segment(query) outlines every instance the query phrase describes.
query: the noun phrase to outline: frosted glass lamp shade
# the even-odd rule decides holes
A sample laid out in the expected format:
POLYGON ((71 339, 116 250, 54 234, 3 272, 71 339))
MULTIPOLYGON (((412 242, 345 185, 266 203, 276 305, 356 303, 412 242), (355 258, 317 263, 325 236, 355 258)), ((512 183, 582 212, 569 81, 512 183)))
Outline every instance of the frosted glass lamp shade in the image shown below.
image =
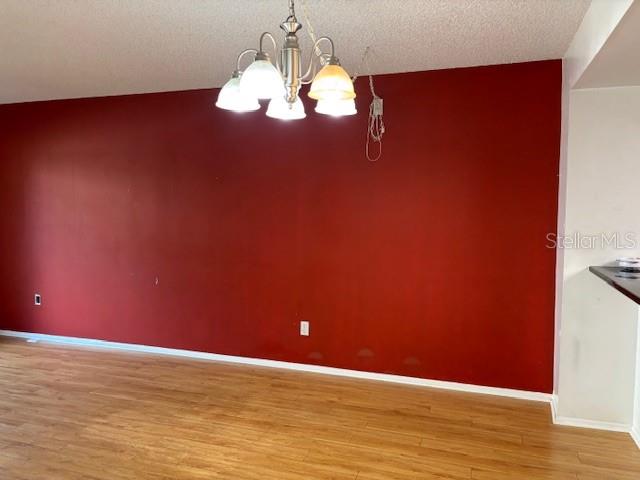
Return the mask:
POLYGON ((256 98, 248 97, 242 94, 240 90, 240 84, 241 78, 239 74, 234 73, 233 77, 226 83, 220 91, 216 103, 217 108, 239 112, 245 112, 258 110, 261 107, 256 98))
POLYGON ((354 89, 353 82, 345 70, 338 64, 328 64, 323 67, 316 75, 310 88, 309 97, 316 100, 343 100, 354 99, 356 95, 354 89))
POLYGON ((297 97, 294 103, 290 104, 286 101, 285 96, 281 94, 271 100, 268 107, 266 114, 268 117, 284 120, 293 120, 302 119, 306 117, 304 106, 299 97, 297 97))
POLYGON ((271 99, 281 94, 283 86, 283 80, 281 74, 277 69, 269 60, 261 59, 257 59, 245 70, 241 78, 240 85, 240 89, 243 95, 259 99, 271 99))
POLYGON ((333 116, 345 116, 358 114, 357 113, 354 99, 348 99, 346 100, 318 100, 315 109, 317 113, 333 116))

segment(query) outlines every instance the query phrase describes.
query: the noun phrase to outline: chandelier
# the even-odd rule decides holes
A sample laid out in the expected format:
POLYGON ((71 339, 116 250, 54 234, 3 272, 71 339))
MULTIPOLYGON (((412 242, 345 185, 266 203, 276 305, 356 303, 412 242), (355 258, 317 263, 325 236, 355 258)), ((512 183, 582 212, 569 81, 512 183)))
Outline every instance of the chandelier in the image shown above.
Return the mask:
POLYGON ((301 119, 306 117, 304 106, 299 96, 300 88, 304 85, 311 84, 308 96, 317 101, 315 111, 321 114, 336 116, 352 115, 357 113, 354 100, 356 96, 351 78, 341 66, 335 54, 334 42, 328 37, 321 37, 314 41, 307 68, 303 75, 302 54, 296 33, 303 27, 296 18, 294 0, 289 0, 289 15, 280 27, 285 33, 283 46, 279 50, 274 36, 266 31, 260 36, 259 49, 247 49, 239 54, 235 71, 219 93, 216 106, 222 109, 238 112, 257 111, 260 107, 259 100, 269 100, 266 115, 272 118, 287 120, 301 119), (264 48, 265 38, 270 40, 277 58, 275 64, 264 48), (243 72, 240 68, 241 60, 247 55, 253 55, 253 60, 243 72), (329 52, 323 52, 321 47, 329 46, 329 52))

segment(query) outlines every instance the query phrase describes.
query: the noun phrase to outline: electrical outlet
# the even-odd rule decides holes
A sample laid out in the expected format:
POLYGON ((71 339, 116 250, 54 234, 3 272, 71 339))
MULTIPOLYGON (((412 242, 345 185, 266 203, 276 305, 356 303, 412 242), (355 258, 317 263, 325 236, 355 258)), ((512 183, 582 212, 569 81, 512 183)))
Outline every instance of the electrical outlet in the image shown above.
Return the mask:
POLYGON ((41 306, 42 302, 42 299, 40 294, 36 293, 34 296, 34 305, 39 306, 41 306))
POLYGON ((309 321, 301 321, 300 324, 300 335, 303 336, 309 336, 310 332, 310 328, 309 321))

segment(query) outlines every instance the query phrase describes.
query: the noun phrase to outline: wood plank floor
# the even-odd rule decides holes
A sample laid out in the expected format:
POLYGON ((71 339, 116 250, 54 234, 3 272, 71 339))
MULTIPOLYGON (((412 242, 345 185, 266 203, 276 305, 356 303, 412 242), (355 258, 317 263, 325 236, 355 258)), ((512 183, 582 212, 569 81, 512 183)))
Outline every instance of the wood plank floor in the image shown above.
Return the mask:
POLYGON ((28 343, 0 338, 0 478, 4 480, 136 479, 317 480, 553 479, 574 480, 640 480, 640 452, 628 435, 551 425, 548 404, 262 368, 140 354, 28 343))

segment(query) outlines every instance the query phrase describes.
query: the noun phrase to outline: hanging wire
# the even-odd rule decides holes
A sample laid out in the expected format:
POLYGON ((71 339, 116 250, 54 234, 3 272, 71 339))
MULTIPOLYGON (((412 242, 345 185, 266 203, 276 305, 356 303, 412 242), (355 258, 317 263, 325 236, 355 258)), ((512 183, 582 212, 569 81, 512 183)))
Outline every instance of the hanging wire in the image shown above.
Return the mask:
POLYGON ((312 43, 315 47, 315 52, 317 56, 321 56, 323 51, 318 47, 317 42, 317 37, 314 29, 311 23, 308 12, 307 6, 305 0, 300 0, 301 5, 305 23, 307 24, 307 31, 311 39, 312 43))
POLYGON ((368 58, 371 48, 370 46, 367 46, 364 51, 357 68, 352 78, 352 81, 355 82, 358 78, 360 73, 363 69, 364 65, 368 58))
MULTIPOLYGON (((365 146, 365 151, 367 159, 371 162, 376 162, 381 158, 382 152, 382 138, 385 132, 385 127, 383 119, 383 99, 376 94, 372 75, 368 75, 371 94, 373 98, 369 108, 369 113, 367 127, 367 138, 365 146), (377 153, 372 157, 372 153, 374 145, 377 145, 377 153)), ((307 30, 314 46, 316 55, 322 58, 322 52, 318 46, 317 37, 310 21, 306 3, 306 0, 300 0, 305 23, 307 24, 307 30)), ((368 61, 371 51, 371 47, 367 46, 364 51, 359 64, 352 79, 353 83, 357 80, 359 75, 363 70, 368 61)), ((369 67, 366 71, 370 71, 369 67)), ((313 72, 315 74, 315 68, 313 72)))
MULTIPOLYGON (((304 0, 300 0, 300 3, 303 15, 307 28, 306 28, 313 46, 309 61, 309 67, 305 74, 302 76, 303 80, 302 84, 305 85, 311 83, 317 72, 318 63, 313 60, 317 57, 321 66, 328 62, 331 56, 323 53, 319 46, 323 39, 331 40, 326 37, 318 38, 309 17, 306 1, 304 0)), ((333 54, 333 44, 332 46, 332 56, 333 54)))
POLYGON ((382 138, 385 132, 385 127, 383 119, 383 99, 377 95, 374 88, 373 77, 369 74, 369 85, 373 99, 370 105, 368 121, 367 138, 365 150, 367 159, 371 162, 374 162, 380 159, 382 154, 382 138), (371 155, 371 146, 377 144, 377 154, 374 156, 371 155))
MULTIPOLYGON (((382 138, 385 132, 385 127, 383 119, 383 99, 376 94, 374 86, 373 76, 369 73, 369 86, 372 97, 372 101, 369 108, 369 113, 367 125, 367 138, 365 148, 366 157, 371 162, 378 161, 382 155, 382 138), (372 152, 377 144, 377 153, 372 156, 372 152)), ((367 71, 371 72, 368 63, 371 52, 371 47, 367 46, 360 61, 360 65, 353 78, 354 83, 357 79, 360 71, 367 65, 367 71)))

